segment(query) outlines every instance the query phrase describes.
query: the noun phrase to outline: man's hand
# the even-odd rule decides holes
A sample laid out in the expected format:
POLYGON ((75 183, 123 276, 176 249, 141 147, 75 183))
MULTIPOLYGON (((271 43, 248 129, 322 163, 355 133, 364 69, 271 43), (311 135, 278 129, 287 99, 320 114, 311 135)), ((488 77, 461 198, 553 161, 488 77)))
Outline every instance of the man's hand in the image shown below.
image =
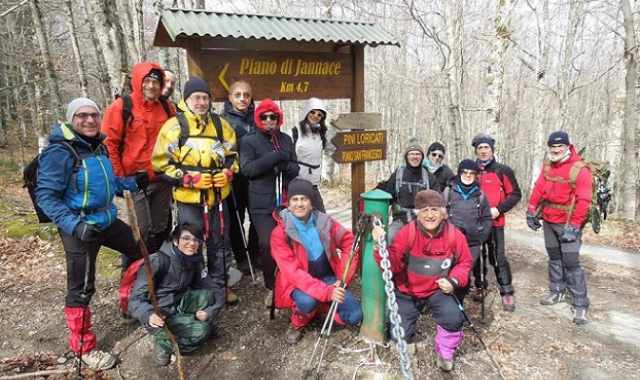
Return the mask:
POLYGON ((201 321, 206 321, 208 318, 208 314, 204 310, 200 310, 195 313, 196 320, 197 319, 201 321))
POLYGON ((436 281, 436 282, 439 287, 442 291, 443 293, 448 294, 452 293, 454 289, 454 287, 452 283, 446 278, 441 278, 436 281))
POLYGON ((339 281, 334 284, 335 286, 333 290, 332 297, 332 301, 335 301, 340 304, 344 302, 345 296, 345 290, 344 288, 339 286, 340 282, 339 281))
POLYGON ((148 322, 150 326, 155 328, 159 328, 163 327, 165 323, 163 319, 156 314, 154 313, 152 313, 149 318, 149 320, 148 322))
POLYGON ((101 231, 93 224, 88 223, 84 222, 79 222, 74 229, 73 236, 85 243, 98 241, 101 235, 101 231))
POLYGON ((387 233, 385 231, 382 227, 376 226, 374 226, 371 232, 372 236, 372 237, 376 243, 381 239, 379 238, 383 236, 387 233))
POLYGON ((229 180, 228 176, 224 173, 220 172, 213 175, 213 186, 217 188, 222 188, 228 185, 229 184, 229 180))
POLYGON ((187 173, 183 178, 183 186, 192 188, 201 189, 210 189, 213 185, 213 176, 209 173, 187 173))
POLYGON ((561 242, 567 243, 571 243, 576 241, 578 237, 578 235, 580 231, 579 229, 571 225, 567 225, 564 229, 563 233, 560 238, 561 242))
POLYGON ((532 213, 528 211, 527 211, 526 215, 526 219, 528 227, 534 231, 536 231, 542 227, 542 226, 538 217, 532 213))
POLYGON ((147 172, 145 171, 140 171, 135 173, 135 181, 139 189, 145 192, 149 184, 149 177, 147 172))
POLYGON ((493 219, 495 219, 500 216, 500 213, 498 209, 494 207, 493 206, 490 210, 492 218, 493 219))

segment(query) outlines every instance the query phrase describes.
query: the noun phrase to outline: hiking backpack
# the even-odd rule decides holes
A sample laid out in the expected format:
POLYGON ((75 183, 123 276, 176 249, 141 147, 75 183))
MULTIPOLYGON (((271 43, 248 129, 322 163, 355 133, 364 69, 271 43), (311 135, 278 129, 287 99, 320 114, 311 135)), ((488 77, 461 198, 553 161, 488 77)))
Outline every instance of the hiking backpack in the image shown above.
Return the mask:
MULTIPOLYGON (((139 270, 144 266, 144 258, 140 258, 129 265, 122 277, 118 291, 119 303, 120 312, 124 315, 129 315, 128 307, 132 290, 138 275, 139 270)), ((168 266, 170 266, 170 259, 166 254, 159 250, 156 254, 162 255, 163 259, 160 264, 159 271, 163 277, 168 271, 168 266)), ((154 287, 158 284, 154 283, 154 287)))
MULTIPOLYGON (((36 193, 35 193, 37 185, 39 163, 40 153, 33 158, 26 166, 23 170, 23 188, 26 188, 29 194, 31 201, 36 213, 39 223, 50 223, 52 221, 37 204, 36 193)), ((82 165, 82 161, 78 153, 71 143, 64 141, 58 141, 51 144, 59 144, 63 146, 72 153, 74 161, 73 169, 74 173, 78 167, 82 165)))

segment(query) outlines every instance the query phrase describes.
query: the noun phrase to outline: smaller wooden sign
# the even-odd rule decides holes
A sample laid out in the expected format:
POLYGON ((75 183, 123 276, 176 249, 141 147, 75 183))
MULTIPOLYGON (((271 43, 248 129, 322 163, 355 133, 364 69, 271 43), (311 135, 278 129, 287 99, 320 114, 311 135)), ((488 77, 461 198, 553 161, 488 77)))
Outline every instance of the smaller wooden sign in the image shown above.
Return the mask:
POLYGON ((370 130, 368 131, 361 131, 339 132, 330 140, 337 150, 331 156, 337 163, 347 163, 373 161, 386 159, 387 134, 385 130, 370 130))
POLYGON ((340 150, 336 150, 332 155, 333 160, 339 163, 349 163, 382 160, 386 160, 386 145, 381 147, 373 147, 358 149, 340 150))
POLYGON ((330 122, 335 128, 343 131, 357 129, 363 129, 367 130, 376 129, 380 129, 382 125, 382 117, 381 113, 357 112, 353 112, 349 113, 345 113, 341 114, 335 119, 330 122))

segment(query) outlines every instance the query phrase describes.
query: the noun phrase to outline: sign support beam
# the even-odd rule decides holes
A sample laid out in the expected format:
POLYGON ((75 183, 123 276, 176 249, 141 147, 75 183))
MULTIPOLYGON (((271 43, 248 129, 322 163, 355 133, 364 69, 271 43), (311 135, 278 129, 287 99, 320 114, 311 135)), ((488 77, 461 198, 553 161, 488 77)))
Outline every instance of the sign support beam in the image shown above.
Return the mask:
MULTIPOLYGON (((351 112, 365 112, 364 81, 364 45, 352 45, 353 69, 353 88, 351 102, 351 112)), ((360 194, 365 191, 365 162, 351 163, 351 179, 352 183, 351 190, 352 212, 352 231, 355 232, 359 216, 359 210, 358 203, 360 198, 360 194)))

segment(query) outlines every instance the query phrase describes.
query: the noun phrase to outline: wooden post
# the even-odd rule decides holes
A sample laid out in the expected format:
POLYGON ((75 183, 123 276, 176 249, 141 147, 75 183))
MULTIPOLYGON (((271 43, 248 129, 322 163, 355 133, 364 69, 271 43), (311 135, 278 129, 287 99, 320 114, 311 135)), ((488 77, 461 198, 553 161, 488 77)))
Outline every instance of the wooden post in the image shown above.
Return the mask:
POLYGON ((202 69, 201 52, 201 41, 198 39, 189 39, 186 45, 187 55, 188 68, 189 76, 195 76, 200 78, 208 82, 208 78, 205 78, 205 75, 202 69))
MULTIPOLYGON (((353 67, 353 88, 351 102, 351 112, 365 112, 364 83, 364 45, 352 45, 353 67)), ((359 216, 358 203, 360 196, 365 190, 365 162, 351 163, 351 189, 352 211, 352 230, 355 231, 359 216)))

